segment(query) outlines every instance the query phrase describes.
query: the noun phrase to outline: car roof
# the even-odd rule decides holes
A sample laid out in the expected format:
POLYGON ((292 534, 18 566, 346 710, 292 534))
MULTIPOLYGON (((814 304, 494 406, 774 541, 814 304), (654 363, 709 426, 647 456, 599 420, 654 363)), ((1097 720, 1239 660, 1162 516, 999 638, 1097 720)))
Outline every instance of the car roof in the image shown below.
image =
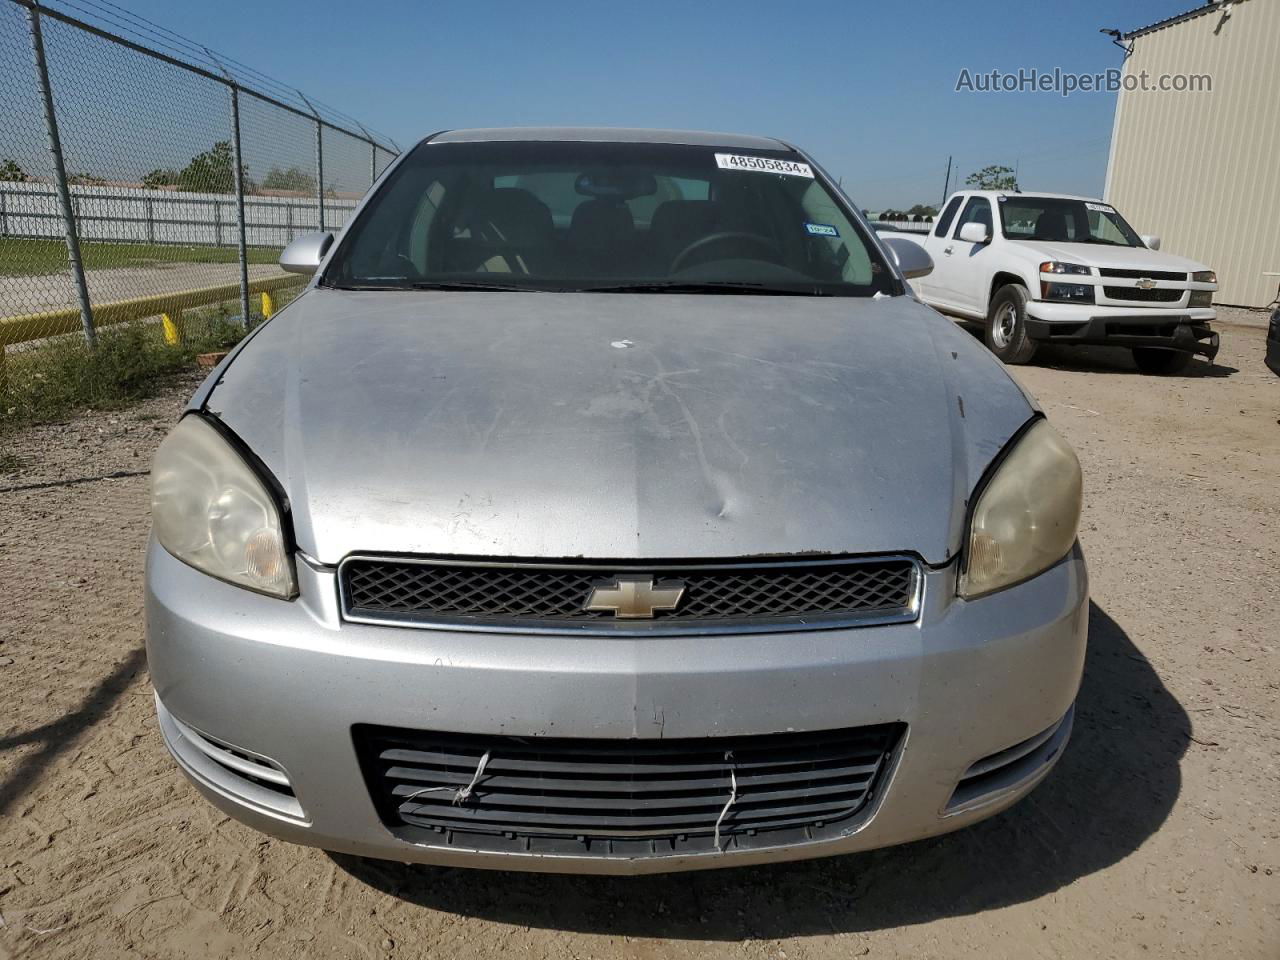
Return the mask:
POLYGON ((707 146, 735 149, 786 150, 794 149, 784 142, 773 138, 714 132, 654 129, 594 127, 508 127, 504 128, 482 128, 445 131, 428 138, 431 143, 507 141, 578 141, 628 143, 662 143, 707 146))

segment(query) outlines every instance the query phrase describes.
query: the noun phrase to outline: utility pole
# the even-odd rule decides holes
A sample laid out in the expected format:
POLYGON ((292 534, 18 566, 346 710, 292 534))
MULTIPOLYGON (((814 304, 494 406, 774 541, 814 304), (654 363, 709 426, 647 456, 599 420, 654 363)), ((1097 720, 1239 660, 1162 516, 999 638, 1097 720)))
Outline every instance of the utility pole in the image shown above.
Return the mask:
POLYGON ((940 205, 940 209, 945 206, 949 191, 949 185, 952 166, 952 156, 949 156, 948 159, 944 184, 944 189, 942 197, 942 202, 940 205))

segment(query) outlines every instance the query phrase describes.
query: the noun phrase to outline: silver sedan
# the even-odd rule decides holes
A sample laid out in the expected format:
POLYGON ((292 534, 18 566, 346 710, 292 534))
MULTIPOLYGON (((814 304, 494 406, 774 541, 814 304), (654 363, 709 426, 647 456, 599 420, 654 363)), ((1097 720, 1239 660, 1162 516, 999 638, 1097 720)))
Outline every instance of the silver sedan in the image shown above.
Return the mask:
POLYGON ((1076 539, 1082 484, 1076 456, 1015 381, 973 338, 911 297, 905 282, 932 266, 918 245, 877 237, 813 159, 773 138, 662 131, 527 129, 459 131, 424 139, 385 172, 341 234, 300 237, 282 255, 284 268, 313 275, 304 293, 243 341, 201 387, 156 455, 146 589, 148 650, 161 732, 176 761, 210 802, 267 834, 336 851, 387 859, 507 869, 643 874, 847 853, 937 835, 991 816, 1032 790, 1064 751, 1086 648, 1087 574, 1076 539))

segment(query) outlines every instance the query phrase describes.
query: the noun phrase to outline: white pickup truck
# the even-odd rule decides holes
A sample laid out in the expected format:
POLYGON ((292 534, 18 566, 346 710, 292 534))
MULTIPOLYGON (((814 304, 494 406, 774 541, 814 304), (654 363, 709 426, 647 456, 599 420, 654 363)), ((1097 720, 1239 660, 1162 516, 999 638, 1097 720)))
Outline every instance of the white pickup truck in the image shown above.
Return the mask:
POLYGON ((1113 345, 1131 348, 1137 366, 1146 373, 1173 374, 1182 371, 1195 353, 1212 360, 1218 349, 1218 335, 1209 328, 1216 315, 1211 303, 1217 286, 1215 273, 1203 264, 1160 252, 1157 237, 1140 237, 1111 205, 1093 199, 1056 194, 964 190, 952 196, 929 234, 882 232, 880 237, 903 236, 923 246, 933 259, 934 271, 911 282, 918 298, 943 313, 984 324, 986 345, 1007 364, 1029 362, 1040 342, 1113 345))

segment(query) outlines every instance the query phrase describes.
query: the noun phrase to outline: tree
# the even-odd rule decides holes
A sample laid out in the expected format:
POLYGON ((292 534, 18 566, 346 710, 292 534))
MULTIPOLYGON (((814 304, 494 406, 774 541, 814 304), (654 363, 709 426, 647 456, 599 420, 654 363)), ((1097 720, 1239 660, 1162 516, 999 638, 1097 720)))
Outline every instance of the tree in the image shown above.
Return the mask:
POLYGON ((262 188, 267 189, 314 194, 316 189, 315 177, 296 166, 292 166, 285 171, 273 166, 262 180, 262 188))
POLYGON ((968 176, 965 181, 965 186, 983 190, 1000 190, 1015 191, 1019 189, 1013 169, 1003 165, 990 165, 968 176))
POLYGON ((28 176, 16 162, 12 159, 7 158, 0 163, 0 181, 7 182, 25 182, 29 180, 28 176))
MULTIPOLYGON (((206 152, 196 155, 177 176, 177 184, 181 189, 196 192, 232 193, 235 185, 233 150, 229 141, 218 141, 206 152)), ((242 167, 242 172, 247 180, 247 167, 242 167)))
POLYGON ((143 186, 153 189, 177 185, 179 181, 179 173, 171 168, 158 168, 145 175, 142 179, 143 186))
POLYGON ((931 205, 925 204, 915 204, 907 211, 912 216, 935 217, 938 212, 937 208, 931 205))

